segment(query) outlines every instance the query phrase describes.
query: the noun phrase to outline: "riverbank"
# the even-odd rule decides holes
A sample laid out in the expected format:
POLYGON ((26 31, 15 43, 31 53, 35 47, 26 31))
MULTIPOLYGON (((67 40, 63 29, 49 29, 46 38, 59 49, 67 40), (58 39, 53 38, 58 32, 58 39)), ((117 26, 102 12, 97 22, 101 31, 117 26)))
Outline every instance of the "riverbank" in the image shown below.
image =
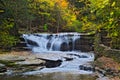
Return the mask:
POLYGON ((108 77, 109 79, 110 80, 120 80, 120 63, 119 63, 115 61, 111 58, 110 58, 103 56, 98 58, 96 58, 98 59, 94 61, 96 68, 98 68, 100 73, 103 74, 103 77, 108 77))
POLYGON ((109 77, 110 80, 120 80, 120 50, 118 49, 113 49, 110 47, 111 43, 111 40, 109 39, 105 39, 108 38, 106 34, 102 33, 98 33, 95 35, 94 46, 94 50, 96 58, 94 62, 95 62, 95 66, 100 70, 98 71, 104 75, 102 76, 106 76, 109 77), (102 36, 103 35, 105 36, 102 36))
POLYGON ((2 54, 0 54, 0 63, 1 67, 0 65, 0 71, 1 75, 7 75, 11 74, 9 75, 14 74, 12 75, 17 74, 27 71, 29 71, 33 70, 44 63, 46 62, 42 60, 35 59, 35 56, 30 53, 32 52, 28 51, 19 51, 21 52, 11 51, 13 52, 2 54))

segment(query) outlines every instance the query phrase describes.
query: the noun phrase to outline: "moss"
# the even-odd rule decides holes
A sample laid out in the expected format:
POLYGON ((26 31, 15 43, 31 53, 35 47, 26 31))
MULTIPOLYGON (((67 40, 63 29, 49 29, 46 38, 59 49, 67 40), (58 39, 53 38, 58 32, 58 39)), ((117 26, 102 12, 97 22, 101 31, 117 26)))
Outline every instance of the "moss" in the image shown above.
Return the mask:
POLYGON ((111 46, 111 48, 116 49, 120 49, 120 37, 112 37, 111 46))
MULTIPOLYGON (((101 37, 100 33, 98 33, 95 35, 94 46, 94 50, 96 54, 97 57, 101 56, 105 56, 108 57, 113 58, 115 61, 120 62, 120 50, 112 49, 109 47, 105 46, 102 44, 101 43, 101 37)), ((118 45, 119 45, 119 44, 118 43, 118 45)))
POLYGON ((4 60, 0 60, 0 63, 4 64, 8 67, 17 67, 20 66, 16 64, 12 61, 4 60))
POLYGON ((97 66, 99 66, 101 68, 105 65, 101 62, 96 60, 95 62, 94 60, 94 65, 97 66))

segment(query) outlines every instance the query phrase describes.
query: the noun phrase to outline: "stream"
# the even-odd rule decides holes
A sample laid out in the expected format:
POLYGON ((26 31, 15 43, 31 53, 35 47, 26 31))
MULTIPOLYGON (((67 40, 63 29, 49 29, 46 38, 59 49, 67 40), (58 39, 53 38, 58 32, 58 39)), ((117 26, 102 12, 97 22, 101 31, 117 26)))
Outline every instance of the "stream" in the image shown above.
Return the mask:
POLYGON ((7 76, 9 77, 4 76, 0 77, 0 80, 96 80, 96 78, 90 75, 80 75, 76 74, 62 73, 53 73, 49 74, 45 74, 37 75, 33 76, 35 75, 27 76, 19 76, 21 75, 17 76, 7 76))
POLYGON ((76 47, 76 40, 80 39, 80 35, 82 34, 76 33, 68 33, 50 34, 46 33, 38 34, 40 33, 36 33, 34 34, 23 34, 23 36, 22 36, 24 39, 28 48, 33 52, 31 53, 37 57, 34 58, 39 59, 41 59, 47 61, 46 66, 39 70, 23 72, 22 75, 10 76, 6 77, 2 76, 1 75, 0 80, 95 80, 95 78, 91 76, 94 72, 94 66, 93 68, 92 63, 94 60, 94 53, 92 52, 80 52, 82 51, 77 48, 78 46, 76 47))

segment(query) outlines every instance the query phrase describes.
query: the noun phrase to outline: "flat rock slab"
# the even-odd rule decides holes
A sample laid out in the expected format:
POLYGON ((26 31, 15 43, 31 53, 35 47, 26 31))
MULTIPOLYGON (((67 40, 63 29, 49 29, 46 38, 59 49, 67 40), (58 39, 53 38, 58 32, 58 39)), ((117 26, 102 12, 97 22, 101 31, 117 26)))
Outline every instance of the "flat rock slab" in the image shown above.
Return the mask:
POLYGON ((46 62, 43 60, 37 59, 31 60, 33 59, 27 59, 27 60, 19 62, 16 62, 15 64, 27 66, 32 66, 32 65, 34 66, 37 65, 35 66, 43 64, 46 62))
POLYGON ((14 61, 24 61, 25 59, 25 57, 16 55, 10 54, 6 54, 4 55, 0 55, 0 60, 1 60, 14 61))

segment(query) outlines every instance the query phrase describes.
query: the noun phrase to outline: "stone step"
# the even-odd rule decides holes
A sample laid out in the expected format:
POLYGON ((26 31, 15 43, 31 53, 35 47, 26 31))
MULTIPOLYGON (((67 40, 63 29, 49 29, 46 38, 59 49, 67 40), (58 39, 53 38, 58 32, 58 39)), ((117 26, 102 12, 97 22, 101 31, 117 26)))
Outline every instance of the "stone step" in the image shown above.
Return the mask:
POLYGON ((14 47, 16 48, 12 48, 12 50, 19 51, 30 51, 31 49, 27 47, 14 47))
POLYGON ((76 40, 75 45, 92 45, 93 43, 93 41, 87 40, 76 40))
POLYGON ((75 48, 75 50, 79 50, 83 52, 86 52, 93 51, 93 46, 85 45, 76 45, 75 48))

